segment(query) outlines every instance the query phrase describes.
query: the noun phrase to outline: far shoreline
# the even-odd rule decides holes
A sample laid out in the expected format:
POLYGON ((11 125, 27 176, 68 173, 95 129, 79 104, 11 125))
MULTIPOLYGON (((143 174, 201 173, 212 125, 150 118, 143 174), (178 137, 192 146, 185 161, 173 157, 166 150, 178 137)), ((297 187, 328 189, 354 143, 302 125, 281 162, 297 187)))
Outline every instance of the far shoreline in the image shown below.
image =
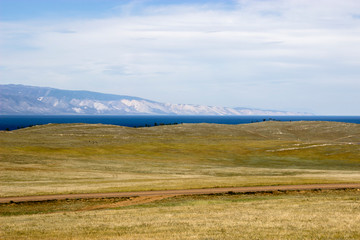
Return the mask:
POLYGON ((244 124, 267 121, 330 121, 360 124, 360 116, 335 116, 299 115, 292 116, 288 115, 284 116, 280 115, 275 116, 265 115, 229 115, 225 116, 203 115, 0 115, 0 130, 14 130, 36 125, 42 125, 52 123, 78 123, 99 124, 97 123, 129 127, 149 127, 161 125, 174 125, 184 123, 204 123, 227 124, 244 124))

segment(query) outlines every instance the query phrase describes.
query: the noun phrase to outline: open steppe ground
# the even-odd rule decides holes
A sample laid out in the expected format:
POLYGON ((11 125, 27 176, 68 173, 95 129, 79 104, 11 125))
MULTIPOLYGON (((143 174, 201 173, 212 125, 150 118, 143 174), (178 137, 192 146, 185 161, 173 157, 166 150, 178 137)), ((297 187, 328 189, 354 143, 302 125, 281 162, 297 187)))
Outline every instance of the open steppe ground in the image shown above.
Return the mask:
POLYGON ((355 124, 328 122, 264 122, 260 123, 237 125, 198 124, 186 124, 145 128, 131 128, 107 125, 69 124, 52 124, 0 133, 0 197, 11 196, 70 193, 131 191, 246 186, 293 184, 328 183, 360 182, 360 124, 355 124))
MULTIPOLYGON (((328 122, 265 122, 243 125, 187 124, 146 128, 130 128, 106 125, 72 124, 52 124, 0 133, 0 197, 51 194, 178 189, 323 183, 360 183, 360 125, 355 124, 328 122)), ((233 195, 181 196, 153 199, 140 198, 130 199, 125 198, 53 201, 40 203, 2 204, 0 208, 1 219, 0 238, 19 239, 215 239, 357 239, 360 235, 360 215, 359 190, 341 191, 299 192, 246 195, 239 194, 233 195)))
POLYGON ((163 199, 159 197, 153 201, 142 197, 80 200, 67 200, 59 201, 18 203, 0 205, 0 239, 7 239, 174 239, 300 239, 360 239, 360 190, 303 191, 248 194, 230 194, 187 196, 176 196, 163 199))

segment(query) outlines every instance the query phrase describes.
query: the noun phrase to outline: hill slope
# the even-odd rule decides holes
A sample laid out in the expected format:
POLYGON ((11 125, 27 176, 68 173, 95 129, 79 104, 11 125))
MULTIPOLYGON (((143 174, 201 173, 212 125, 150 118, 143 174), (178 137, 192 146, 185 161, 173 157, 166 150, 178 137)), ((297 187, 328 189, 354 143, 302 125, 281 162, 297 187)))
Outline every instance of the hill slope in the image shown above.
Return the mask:
POLYGON ((1 184, 0 196, 8 196, 65 193, 130 191, 224 187, 251 186, 289 184, 338 183, 360 182, 360 124, 328 122, 263 122, 251 124, 231 125, 205 124, 184 124, 143 128, 134 128, 97 124, 51 124, 16 130, 0 132, 0 160, 1 184))

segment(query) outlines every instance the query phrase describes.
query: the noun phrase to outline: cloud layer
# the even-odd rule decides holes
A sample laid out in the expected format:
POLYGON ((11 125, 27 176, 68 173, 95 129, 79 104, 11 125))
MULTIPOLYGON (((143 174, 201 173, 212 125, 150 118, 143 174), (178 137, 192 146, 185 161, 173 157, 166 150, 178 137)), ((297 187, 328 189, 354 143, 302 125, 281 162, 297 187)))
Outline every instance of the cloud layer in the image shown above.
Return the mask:
POLYGON ((0 65, 1 83, 18 83, 72 89, 81 89, 139 96, 164 102, 268 108, 296 111, 311 111, 318 114, 337 114, 360 115, 358 94, 360 90, 360 2, 356 0, 339 1, 335 0, 306 1, 295 0, 249 1, 243 0, 225 4, 204 1, 191 4, 154 4, 148 1, 133 1, 113 7, 111 16, 98 18, 43 18, 24 21, 4 21, 0 23, 0 65))

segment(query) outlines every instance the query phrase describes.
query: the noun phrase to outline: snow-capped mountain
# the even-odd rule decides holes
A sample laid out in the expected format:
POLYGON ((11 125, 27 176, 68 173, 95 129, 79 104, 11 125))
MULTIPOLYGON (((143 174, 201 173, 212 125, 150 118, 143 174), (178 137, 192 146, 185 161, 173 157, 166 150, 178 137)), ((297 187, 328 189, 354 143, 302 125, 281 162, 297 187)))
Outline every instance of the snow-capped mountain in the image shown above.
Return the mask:
POLYGON ((11 85, 0 85, 0 114, 4 115, 25 114, 60 115, 67 114, 96 115, 129 115, 133 114, 166 115, 306 115, 305 113, 301 113, 243 108, 234 108, 210 106, 183 104, 174 104, 157 102, 141 98, 121 95, 106 94, 86 91, 73 91, 56 89, 52 88, 17 85, 9 84, 11 85))

